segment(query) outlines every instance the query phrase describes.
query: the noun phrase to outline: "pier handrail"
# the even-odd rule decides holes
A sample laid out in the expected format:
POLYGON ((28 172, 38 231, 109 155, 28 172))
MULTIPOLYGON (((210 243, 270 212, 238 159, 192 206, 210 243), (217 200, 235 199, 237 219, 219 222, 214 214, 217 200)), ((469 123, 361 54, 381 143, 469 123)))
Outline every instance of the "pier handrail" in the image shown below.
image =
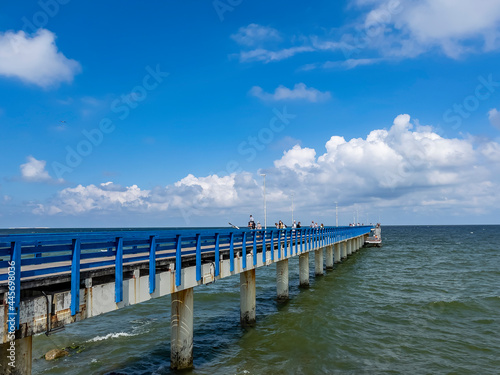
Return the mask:
POLYGON ((80 272, 101 269, 114 269, 115 277, 115 302, 121 302, 123 298, 123 266, 135 263, 149 263, 149 293, 155 293, 156 261, 171 261, 175 268, 175 284, 180 287, 183 261, 194 260, 196 268, 196 280, 200 281, 202 277, 201 270, 203 258, 214 263, 214 277, 220 276, 219 262, 221 255, 229 256, 231 273, 234 269, 235 256, 241 254, 243 270, 247 268, 247 254, 252 254, 253 265, 257 265, 258 249, 265 264, 268 250, 273 261, 276 247, 278 259, 360 236, 370 232, 371 226, 354 226, 356 227, 292 228, 281 229, 271 228, 259 230, 239 229, 193 229, 144 231, 140 230, 120 231, 23 234, 0 235, 0 289, 6 289, 10 285, 14 286, 15 296, 13 301, 9 301, 9 305, 14 307, 16 313, 16 329, 19 329, 19 314, 21 282, 64 274, 71 276, 71 316, 79 312, 80 272))

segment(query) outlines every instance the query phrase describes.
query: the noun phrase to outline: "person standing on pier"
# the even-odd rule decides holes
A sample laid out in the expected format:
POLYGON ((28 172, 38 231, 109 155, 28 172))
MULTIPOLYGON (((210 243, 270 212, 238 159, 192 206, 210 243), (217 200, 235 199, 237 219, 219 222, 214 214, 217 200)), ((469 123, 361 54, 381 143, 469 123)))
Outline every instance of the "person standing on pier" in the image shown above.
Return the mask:
POLYGON ((255 229, 255 223, 254 219, 252 215, 250 215, 249 223, 248 224, 248 228, 251 229, 255 229))

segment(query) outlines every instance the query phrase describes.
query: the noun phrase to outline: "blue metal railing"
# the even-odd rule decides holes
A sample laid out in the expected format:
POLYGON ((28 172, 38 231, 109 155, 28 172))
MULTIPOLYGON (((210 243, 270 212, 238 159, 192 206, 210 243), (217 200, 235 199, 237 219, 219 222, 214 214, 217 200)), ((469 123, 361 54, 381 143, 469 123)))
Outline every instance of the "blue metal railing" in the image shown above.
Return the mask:
MULTIPOLYGON (((234 271, 235 254, 241 250, 243 270, 247 268, 246 254, 253 253, 253 266, 257 265, 257 253, 260 248, 262 255, 262 261, 266 263, 267 251, 277 249, 278 259, 369 233, 371 227, 367 226, 358 227, 335 227, 315 228, 251 230, 245 229, 217 229, 146 231, 122 231, 75 233, 53 233, 6 235, 0 236, 0 286, 6 286, 12 282, 15 291, 14 308, 17 313, 16 328, 19 328, 19 311, 21 282, 29 279, 46 277, 56 274, 71 274, 71 316, 79 312, 80 272, 100 268, 114 268, 115 278, 115 299, 117 303, 123 301, 123 265, 141 262, 149 262, 149 293, 155 292, 156 261, 170 259, 175 262, 175 286, 181 286, 182 259, 188 257, 194 257, 196 269, 196 280, 201 281, 202 255, 210 257, 212 253, 215 259, 214 276, 219 276, 220 272, 219 261, 221 252, 229 252, 230 272, 234 271), (13 280, 7 271, 12 264, 15 270, 13 280)), ((274 250, 269 256, 274 260, 274 250)))

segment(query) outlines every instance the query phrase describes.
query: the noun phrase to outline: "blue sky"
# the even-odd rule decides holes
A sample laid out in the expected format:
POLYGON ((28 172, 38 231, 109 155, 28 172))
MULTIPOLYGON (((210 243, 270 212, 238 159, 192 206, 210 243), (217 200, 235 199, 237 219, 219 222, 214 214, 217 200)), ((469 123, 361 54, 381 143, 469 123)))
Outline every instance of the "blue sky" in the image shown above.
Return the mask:
POLYGON ((244 225, 250 212, 263 223, 263 176, 265 172, 268 222, 291 221, 291 195, 294 200, 294 218, 306 223, 312 220, 333 224, 337 200, 341 225, 352 221, 356 211, 361 222, 382 220, 386 224, 498 223, 500 168, 500 4, 496 1, 462 1, 358 0, 307 4, 293 1, 191 1, 124 4, 113 1, 97 5, 75 0, 34 1, 0 4, 0 227, 177 226, 225 225, 229 221, 244 225))

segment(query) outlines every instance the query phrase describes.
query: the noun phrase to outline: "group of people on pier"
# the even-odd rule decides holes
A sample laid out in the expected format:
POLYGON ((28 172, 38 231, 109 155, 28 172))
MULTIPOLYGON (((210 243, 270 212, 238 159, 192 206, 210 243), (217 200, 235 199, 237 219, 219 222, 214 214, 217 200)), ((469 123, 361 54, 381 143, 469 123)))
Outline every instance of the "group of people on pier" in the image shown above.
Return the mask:
MULTIPOLYGON (((255 221, 253 217, 253 215, 250 215, 248 226, 249 229, 255 229, 259 230, 263 228, 260 222, 255 223, 255 221)), ((278 221, 280 222, 275 222, 275 228, 278 229, 286 229, 288 226, 281 220, 278 221)), ((292 229, 299 228, 303 227, 302 226, 300 221, 293 220, 292 226, 292 229)), ((323 222, 319 227, 317 222, 312 221, 310 225, 310 228, 324 228, 323 222)))

